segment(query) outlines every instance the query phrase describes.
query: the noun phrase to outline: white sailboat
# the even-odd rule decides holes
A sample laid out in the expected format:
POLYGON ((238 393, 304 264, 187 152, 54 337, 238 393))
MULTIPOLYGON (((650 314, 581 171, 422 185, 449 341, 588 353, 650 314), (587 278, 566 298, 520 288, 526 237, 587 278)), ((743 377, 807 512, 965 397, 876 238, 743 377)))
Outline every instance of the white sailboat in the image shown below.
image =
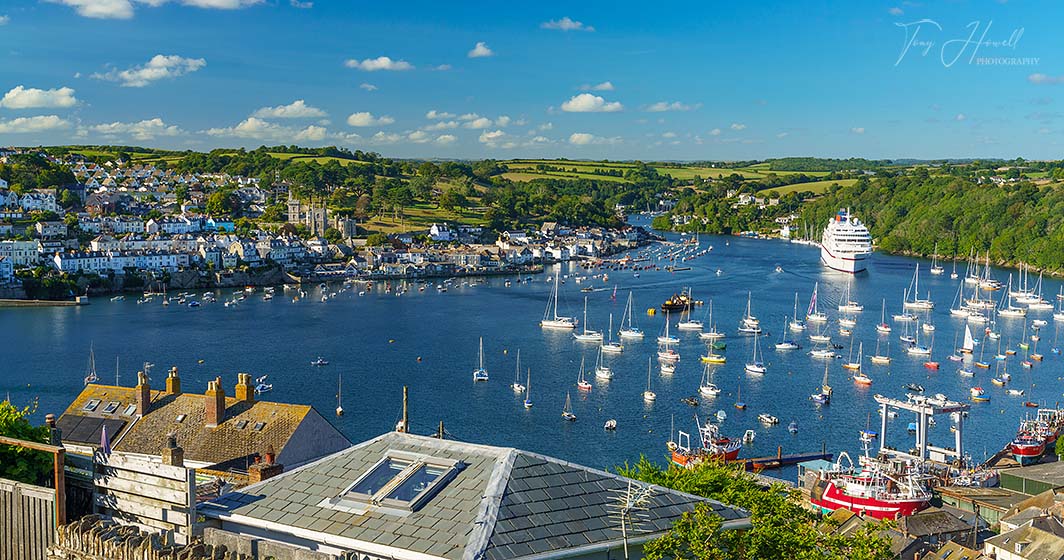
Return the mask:
POLYGON ((965 328, 963 344, 959 351, 965 354, 972 354, 974 350, 975 344, 974 338, 968 325, 965 325, 965 328))
POLYGON ((794 309, 793 314, 793 318, 789 321, 788 325, 791 330, 797 332, 804 331, 806 327, 805 321, 803 319, 799 319, 797 315, 798 303, 798 294, 799 293, 795 292, 794 309))
POLYGON ((656 394, 651 389, 651 375, 652 359, 648 357, 648 368, 647 383, 647 387, 643 394, 644 401, 649 402, 653 402, 656 398, 656 394))
POLYGON ((520 349, 517 350, 515 373, 515 378, 514 382, 511 387, 515 393, 521 393, 525 391, 526 387, 519 382, 520 376, 520 349))
POLYGON ((851 298, 851 290, 852 282, 848 282, 846 292, 845 301, 838 306, 838 311, 846 313, 858 313, 863 312, 864 306, 851 298))
POLYGON ((1012 277, 1010 274, 1008 282, 1008 287, 1002 297, 999 308, 997 310, 997 315, 1001 317, 1013 318, 1020 317, 1025 317, 1027 313, 1027 309, 1014 306, 1012 303, 1013 292, 1011 288, 1012 284, 1012 277))
POLYGON ((670 325, 670 321, 669 319, 670 313, 666 310, 666 318, 664 326, 664 333, 656 338, 659 344, 666 344, 664 345, 679 343, 679 338, 671 335, 669 329, 670 325))
POLYGON ((688 306, 681 313, 680 321, 677 326, 678 330, 701 331, 704 325, 702 321, 691 318, 691 312, 694 306, 688 306))
POLYGON ((914 355, 930 355, 932 350, 931 351, 931 347, 924 347, 919 344, 919 335, 920 329, 916 329, 914 338, 912 344, 906 349, 907 353, 914 355))
POLYGON ((892 331, 892 327, 885 321, 885 298, 882 300, 881 321, 876 328, 877 332, 884 334, 888 334, 892 331))
POLYGON ((523 404, 523 406, 527 409, 531 408, 533 405, 530 395, 530 368, 527 369, 527 374, 525 390, 525 398, 523 404))
POLYGON ((624 350, 624 346, 621 342, 612 340, 613 330, 613 315, 611 312, 609 322, 609 340, 601 346, 601 351, 609 353, 622 353, 624 350))
MULTIPOLYGON (((778 350, 790 350, 799 349, 800 347, 796 341, 786 338, 786 329, 782 327, 780 341, 775 344, 775 348, 778 350)), ((784 327, 786 326, 788 318, 784 317, 784 327)))
POLYGON ((337 400, 338 404, 335 412, 338 417, 343 416, 344 412, 342 405, 342 373, 340 373, 338 377, 338 383, 337 400))
POLYGON ((818 283, 815 283, 808 308, 807 310, 806 321, 811 322, 827 322, 827 317, 826 313, 820 312, 818 309, 818 283))
POLYGON ((584 326, 582 332, 573 333, 573 337, 578 341, 585 342, 601 342, 603 339, 603 334, 599 331, 592 330, 588 328, 587 315, 587 295, 584 298, 584 312, 583 320, 584 326))
POLYGON ((880 344, 882 339, 877 339, 876 354, 870 357, 870 361, 874 364, 881 365, 885 365, 890 364, 891 360, 889 353, 889 345, 890 341, 888 337, 887 342, 887 354, 880 354, 880 344))
POLYGON ((919 287, 918 283, 919 277, 919 264, 917 264, 915 269, 913 278, 911 282, 910 287, 906 292, 906 297, 903 303, 903 307, 907 309, 914 309, 929 310, 934 308, 934 303, 930 298, 930 294, 924 299, 920 299, 919 294, 919 287), (910 294, 912 297, 911 301, 909 298, 910 294))
POLYGON ((572 410, 571 397, 568 391, 562 413, 562 418, 567 421, 575 421, 577 417, 572 410))
POLYGON ((582 356, 581 360, 580 369, 578 375, 577 386, 579 390, 584 391, 589 391, 593 388, 590 382, 586 380, 585 375, 585 360, 582 356))
POLYGON ((597 359, 595 371, 595 377, 599 379, 606 380, 612 379, 613 375, 612 369, 607 365, 605 363, 603 359, 603 353, 604 349, 600 348, 597 359))
POLYGON ((760 336, 759 334, 754 334, 754 339, 752 359, 751 362, 746 363, 744 368, 747 373, 762 375, 766 372, 766 367, 760 354, 759 340, 760 336))
POLYGON ((483 338, 480 336, 479 351, 479 367, 473 371, 473 382, 488 381, 489 378, 488 373, 484 366, 483 342, 483 338))
POLYGON ((560 267, 555 270, 555 276, 551 291, 543 318, 540 322, 541 328, 558 329, 574 329, 578 325, 575 318, 558 315, 558 307, 560 279, 560 267))
POLYGON ((741 334, 752 334, 756 335, 761 333, 761 329, 759 321, 752 313, 752 304, 751 300, 752 296, 751 292, 748 292, 748 301, 745 314, 744 315, 740 322, 738 330, 741 334))
POLYGON ((699 389, 699 393, 704 396, 710 398, 715 397, 721 393, 721 389, 712 382, 712 373, 710 365, 705 365, 699 389))
POLYGON ((706 340, 717 340, 725 337, 725 335, 717 330, 716 324, 713 318, 713 300, 709 301, 708 321, 711 326, 709 331, 706 331, 699 334, 700 338, 706 340))
POLYGON ((642 339, 644 336, 644 332, 633 324, 633 293, 630 291, 624 314, 621 321, 621 328, 618 333, 621 338, 642 339), (627 325, 625 325, 625 318, 627 318, 627 325))
POLYGON ((90 351, 89 362, 87 372, 83 380, 85 385, 97 382, 98 380, 98 376, 96 370, 94 352, 93 345, 90 343, 90 351))
POLYGON ((930 269, 930 273, 933 275, 940 275, 944 273, 944 267, 942 267, 938 260, 938 255, 937 250, 938 244, 936 241, 932 258, 932 263, 930 269))
POLYGON ((853 362, 852 349, 852 341, 851 339, 850 352, 848 362, 843 364, 843 368, 851 370, 860 370, 863 359, 863 341, 859 345, 859 351, 857 360, 853 362))

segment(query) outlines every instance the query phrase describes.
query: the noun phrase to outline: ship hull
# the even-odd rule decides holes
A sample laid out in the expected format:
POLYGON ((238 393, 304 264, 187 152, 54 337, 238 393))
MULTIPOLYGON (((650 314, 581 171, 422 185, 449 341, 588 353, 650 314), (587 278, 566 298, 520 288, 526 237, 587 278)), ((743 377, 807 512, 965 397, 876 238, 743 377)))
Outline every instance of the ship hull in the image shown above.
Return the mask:
POLYGON ((928 501, 923 499, 891 500, 851 496, 847 495, 836 487, 832 481, 821 481, 811 497, 811 503, 823 511, 828 512, 843 508, 878 519, 895 519, 902 516, 908 516, 928 506, 928 501))
POLYGON ((1021 465, 1028 465, 1036 462, 1044 453, 1046 448, 1045 444, 1035 445, 1026 445, 1012 444, 1010 451, 1014 459, 1021 465))
POLYGON ((837 255, 833 253, 826 247, 822 245, 821 250, 821 261, 828 267, 834 270, 851 274, 856 274, 867 270, 867 262, 872 253, 861 253, 844 255, 837 255))

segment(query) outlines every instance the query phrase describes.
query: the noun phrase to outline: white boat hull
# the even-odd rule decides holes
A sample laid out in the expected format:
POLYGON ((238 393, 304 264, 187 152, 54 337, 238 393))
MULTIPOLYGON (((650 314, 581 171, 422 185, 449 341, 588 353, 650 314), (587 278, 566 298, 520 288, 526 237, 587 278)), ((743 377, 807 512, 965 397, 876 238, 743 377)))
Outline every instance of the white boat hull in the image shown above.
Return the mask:
POLYGON ((828 267, 834 270, 847 273, 854 274, 867 270, 867 262, 871 256, 871 252, 865 253, 860 253, 834 254, 825 247, 821 245, 821 261, 828 267))

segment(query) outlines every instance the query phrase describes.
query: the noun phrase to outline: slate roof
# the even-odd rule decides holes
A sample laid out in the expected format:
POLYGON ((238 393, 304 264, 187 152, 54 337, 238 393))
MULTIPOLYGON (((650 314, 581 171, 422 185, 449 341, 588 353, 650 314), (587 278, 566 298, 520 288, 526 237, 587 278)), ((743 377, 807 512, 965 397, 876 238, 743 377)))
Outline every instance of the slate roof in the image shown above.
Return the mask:
MULTIPOLYGON (((127 406, 136 404, 135 389, 130 387, 91 384, 86 386, 59 418, 57 424, 62 431, 64 441, 97 447, 100 442, 101 422, 108 424, 108 434, 113 450, 158 455, 165 445, 167 433, 175 433, 187 461, 244 466, 245 459, 262 452, 271 445, 280 458, 295 432, 307 418, 318 413, 309 406, 288 404, 257 400, 252 403, 243 402, 231 397, 226 398, 225 421, 215 428, 206 428, 205 395, 184 393, 175 396, 162 391, 151 391, 151 406, 146 414, 138 419, 135 413, 126 416, 127 406), (94 411, 85 411, 84 405, 94 399, 102 401, 94 411), (112 413, 103 412, 109 402, 119 402, 118 408, 112 413), (259 422, 263 424, 261 431, 254 428, 259 422), (181 423, 175 421, 180 415, 185 415, 181 423)), ((336 431, 327 435, 344 443, 332 449, 337 449, 350 442, 336 431)))
POLYGON ((972 529, 969 525, 948 512, 936 509, 928 511, 919 512, 910 516, 904 517, 899 521, 899 530, 908 536, 920 537, 966 531, 972 529))
MULTIPOLYGON (((200 505, 200 511, 207 516, 250 526, 263 522, 272 522, 271 531, 278 531, 277 524, 316 532, 321 542, 356 550, 368 545, 389 547, 387 555, 402 559, 407 551, 453 560, 506 560, 615 542, 621 538, 615 512, 618 493, 626 489, 629 481, 619 476, 516 449, 486 446, 391 432, 295 470, 200 505), (390 450, 465 462, 465 467, 421 508, 402 517, 374 507, 363 513, 349 513, 321 505, 324 500, 337 497, 390 450)), ((630 542, 638 542, 662 533, 685 512, 693 510, 697 503, 706 503, 728 521, 742 524, 749 518, 745 512, 702 498, 655 486, 643 522, 638 523, 630 542)))
POLYGON ((964 546, 954 541, 950 541, 937 551, 929 553, 923 557, 926 560, 980 560, 985 558, 981 552, 964 546))
POLYGON ((1064 539, 1051 532, 1027 525, 989 539, 985 543, 992 553, 992 546, 1013 553, 1015 557, 1020 558, 1042 560, 1058 560, 1064 557, 1064 539), (1024 544, 1021 552, 1015 552, 1015 546, 1018 542, 1024 544))

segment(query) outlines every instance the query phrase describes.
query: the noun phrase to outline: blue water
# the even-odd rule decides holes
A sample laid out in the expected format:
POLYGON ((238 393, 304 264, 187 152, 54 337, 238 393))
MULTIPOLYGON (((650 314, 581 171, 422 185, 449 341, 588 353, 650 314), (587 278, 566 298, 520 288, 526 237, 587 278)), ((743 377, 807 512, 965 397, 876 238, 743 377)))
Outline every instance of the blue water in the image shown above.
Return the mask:
MULTIPOLYGON (((695 413, 703 420, 722 408, 728 413, 723 432, 736 438, 753 428, 758 438, 743 449, 742 456, 772 455, 780 445, 785 452, 859 450, 857 434, 869 422, 878 431, 874 393, 904 398, 903 384, 914 382, 955 399, 967 400, 969 387, 982 386, 993 399, 973 406, 964 441, 977 461, 1001 448, 1012 435, 1029 397, 1011 397, 989 382, 996 369, 977 370, 974 379, 958 376, 956 365, 946 359, 964 322, 948 315, 957 284, 948 276, 921 275, 921 294, 929 289, 938 307, 929 315, 936 326, 935 358, 943 365, 937 373, 923 368, 924 358, 906 355, 898 338, 903 329, 892 321, 917 260, 876 254, 867 273, 854 278, 822 268, 815 248, 773 241, 703 236, 701 245, 715 247, 707 256, 685 263, 694 269, 685 272, 645 271, 636 279, 630 271, 610 272, 610 280, 567 281, 560 290, 563 314, 581 316, 583 295, 589 296, 588 319, 594 329, 605 330, 611 312, 617 329, 629 290, 634 293, 637 324, 648 333, 644 341, 626 341, 625 353, 606 357, 616 374, 607 384, 594 379, 590 395, 575 390, 581 357, 592 370, 598 345, 575 342, 568 332, 544 331, 538 326, 551 286, 544 275, 506 288, 501 277, 473 286, 454 285, 444 294, 431 287, 397 297, 376 289, 362 297, 349 291, 323 304, 317 286, 298 304, 279 289, 273 301, 263 301, 259 291, 237 307, 137 304, 134 296, 118 303, 97 297, 85 308, 0 309, 0 391, 19 405, 40 397, 39 414, 62 411, 81 388, 92 344, 102 382, 113 383, 117 356, 120 384, 132 384, 143 361, 154 362, 153 386, 161 388, 166 369, 177 365, 186 391, 202 392, 209 380, 220 374, 231 395, 238 371, 267 376, 276 388, 265 399, 313 405, 356 443, 393 428, 400 415, 402 386, 409 385, 412 430, 428 435, 442 419, 450 436, 467 441, 522 448, 598 467, 611 467, 645 454, 660 460, 672 426, 693 433, 695 413), (830 382, 836 390, 832 404, 819 409, 807 399, 823 379, 824 363, 805 354, 813 346, 801 335, 802 351, 777 352, 773 347, 798 291, 803 313, 815 281, 820 283, 821 308, 830 315, 833 341, 849 346, 849 338, 838 335, 836 307, 852 279, 852 297, 866 305, 853 335, 874 354, 882 298, 886 298, 893 365, 863 365, 875 382, 868 389, 853 385, 840 359, 830 362, 830 382), (692 408, 679 400, 697 393, 706 346, 695 333, 679 332, 681 361, 674 375, 661 375, 655 362, 651 382, 659 398, 651 405, 643 403, 648 357, 654 355, 665 315, 648 316, 645 312, 687 285, 698 299, 714 301, 714 320, 728 335, 727 364, 715 367, 714 380, 725 392, 692 408), (762 379, 743 373, 753 340, 735 334, 750 291, 755 313, 770 334, 762 340, 768 372, 762 379), (521 350, 522 369, 531 367, 533 408, 527 411, 512 390, 517 349, 521 350), (477 341, 483 335, 489 382, 473 384, 471 374, 477 363, 477 341), (576 423, 563 422, 560 415, 567 391, 572 394, 576 423), (345 417, 335 418, 337 377, 342 374, 345 417), (778 416, 781 424, 763 428, 756 419, 762 411, 778 416), (616 433, 603 432, 602 425, 609 417, 619 421, 616 433), (748 410, 733 409, 739 387, 748 410), (319 355, 332 362, 324 368, 309 365, 319 355), (798 434, 787 433, 788 422, 799 422, 798 434), (590 295, 578 291, 589 284, 598 288, 590 295)), ((1049 310, 1028 316, 1048 320, 1038 347, 1046 360, 1025 371, 1020 367, 1023 351, 1009 360, 1014 386, 1028 391, 1033 375, 1033 400, 1052 405, 1059 401, 1061 358, 1050 352, 1058 329, 1049 310)), ((904 429, 910 419, 903 414, 890 422, 889 444, 904 448, 913 442, 904 429)), ((1002 345, 1015 347, 1022 334, 1024 319, 1001 319, 1002 345)), ((932 444, 953 445, 946 418, 930 431, 932 444)), ((1061 284, 1046 279, 1043 294, 1052 300, 1061 284)), ((992 362, 997 342, 987 341, 986 361, 992 362)), ((567 263, 561 274, 589 274, 567 263)), ((1004 282, 1009 271, 994 270, 994 276, 1004 282)), ((232 297, 229 290, 218 293, 220 301, 232 297)))

